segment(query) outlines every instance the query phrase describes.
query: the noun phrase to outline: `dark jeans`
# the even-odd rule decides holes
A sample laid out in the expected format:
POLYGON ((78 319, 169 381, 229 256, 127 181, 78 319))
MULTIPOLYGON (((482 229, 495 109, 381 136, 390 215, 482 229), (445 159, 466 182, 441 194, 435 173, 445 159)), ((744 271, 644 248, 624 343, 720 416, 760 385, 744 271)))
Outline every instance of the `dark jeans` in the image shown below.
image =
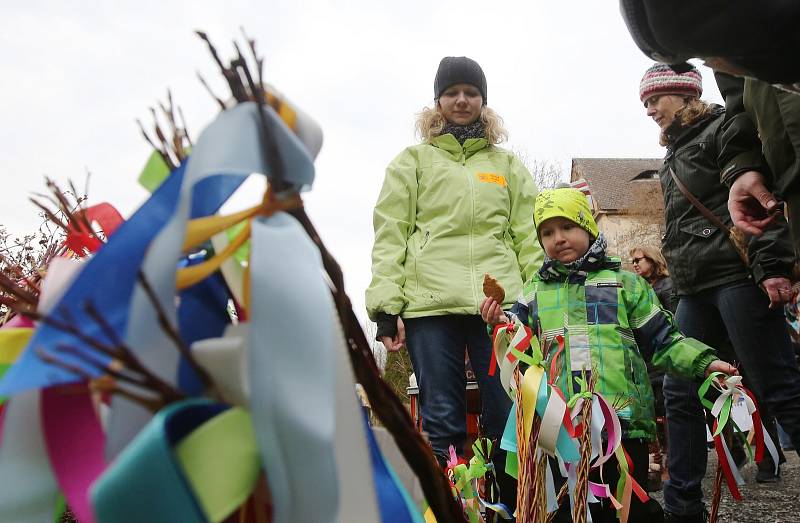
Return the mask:
POLYGON ((503 389, 499 379, 499 371, 493 376, 488 375, 492 352, 491 342, 486 325, 478 315, 448 315, 408 319, 404 319, 407 345, 419 389, 419 401, 423 428, 427 433, 432 447, 440 462, 448 458, 450 444, 461 456, 466 439, 466 383, 464 357, 466 349, 479 386, 482 405, 481 417, 484 434, 491 439, 496 440, 494 461, 501 492, 501 500, 513 509, 516 494, 513 479, 504 473, 505 461, 505 452, 499 450, 499 442, 502 435, 512 402, 503 389))
MULTIPOLYGON (((800 442, 800 378, 782 309, 768 309, 769 300, 764 292, 750 281, 744 281, 707 290, 691 296, 681 296, 676 317, 679 328, 688 337, 693 337, 714 347, 725 342, 726 337, 730 339, 737 357, 746 370, 754 391, 790 435, 796 447, 800 442)), ((704 414, 698 395, 698 382, 667 375, 664 380, 663 390, 667 415, 667 426, 670 448, 668 457, 670 478, 664 486, 664 509, 672 513, 682 515, 694 514, 703 510, 701 483, 706 470, 707 453, 704 414)))

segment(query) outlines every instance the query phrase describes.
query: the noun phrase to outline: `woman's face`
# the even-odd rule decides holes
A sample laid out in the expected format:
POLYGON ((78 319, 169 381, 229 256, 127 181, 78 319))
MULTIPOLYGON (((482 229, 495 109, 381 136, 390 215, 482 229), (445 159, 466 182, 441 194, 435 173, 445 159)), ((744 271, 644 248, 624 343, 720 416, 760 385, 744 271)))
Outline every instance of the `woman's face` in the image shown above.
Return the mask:
POLYGON ((684 107, 685 102, 682 97, 674 95, 656 95, 648 98, 644 103, 646 110, 647 116, 651 117, 662 130, 667 129, 673 122, 677 111, 684 107))
POLYGON ((459 125, 468 125, 473 123, 479 118, 483 102, 482 97, 478 88, 470 84, 462 84, 453 85, 447 88, 439 98, 438 102, 443 116, 451 123, 459 125))
POLYGON ((633 253, 631 261, 632 262, 634 271, 639 275, 646 279, 650 278, 653 274, 655 266, 649 258, 645 257, 642 251, 637 250, 633 253))
POLYGON ((554 217, 546 220, 540 225, 538 232, 545 251, 550 258, 555 259, 565 264, 581 258, 588 250, 591 239, 589 233, 574 222, 563 217, 554 217))

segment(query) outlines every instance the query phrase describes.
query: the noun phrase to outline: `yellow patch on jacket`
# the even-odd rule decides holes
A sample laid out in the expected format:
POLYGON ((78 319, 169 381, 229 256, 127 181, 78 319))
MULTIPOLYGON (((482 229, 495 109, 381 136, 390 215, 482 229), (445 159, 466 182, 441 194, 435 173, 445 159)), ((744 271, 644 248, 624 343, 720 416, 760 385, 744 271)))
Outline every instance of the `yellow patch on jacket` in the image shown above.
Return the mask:
POLYGON ((505 176, 494 173, 476 173, 479 181, 487 183, 493 183, 505 187, 507 183, 505 176))

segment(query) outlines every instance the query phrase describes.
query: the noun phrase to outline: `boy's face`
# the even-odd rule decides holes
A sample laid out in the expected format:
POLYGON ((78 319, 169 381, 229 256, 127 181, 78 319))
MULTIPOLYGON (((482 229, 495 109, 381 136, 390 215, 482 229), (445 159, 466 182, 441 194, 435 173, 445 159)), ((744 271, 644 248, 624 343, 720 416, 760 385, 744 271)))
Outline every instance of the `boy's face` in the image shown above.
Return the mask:
POLYGON ((588 232, 569 219, 561 217, 554 217, 546 220, 539 226, 539 236, 546 253, 550 258, 555 259, 565 264, 577 260, 587 252, 590 244, 590 236, 588 232))

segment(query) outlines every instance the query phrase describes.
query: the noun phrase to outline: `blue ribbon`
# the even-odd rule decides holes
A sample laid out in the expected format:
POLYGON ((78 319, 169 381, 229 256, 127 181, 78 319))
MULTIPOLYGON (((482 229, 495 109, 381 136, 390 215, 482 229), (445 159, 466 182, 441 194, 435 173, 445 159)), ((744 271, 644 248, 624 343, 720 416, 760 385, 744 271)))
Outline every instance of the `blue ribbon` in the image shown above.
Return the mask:
MULTIPOLYGON (((90 301, 104 316, 117 335, 124 337, 128 315, 128 307, 139 270, 148 245, 174 212, 186 165, 185 161, 151 196, 131 218, 122 224, 106 245, 88 261, 52 312, 53 316, 62 321, 73 323, 63 313, 62 307, 67 307, 77 326, 81 326, 85 333, 96 338, 109 341, 98 325, 87 316, 81 306, 90 301)), ((46 324, 41 324, 27 347, 15 364, 7 372, 0 383, 0 395, 11 395, 20 391, 76 381, 79 377, 63 369, 44 362, 36 354, 33 348, 40 347, 51 349, 63 343, 86 349, 84 344, 69 334, 46 324)), ((58 354, 61 358, 84 369, 91 374, 99 374, 95 369, 89 368, 69 354, 58 354)), ((95 355, 106 361, 105 357, 95 355)))
POLYGON ((381 523, 419 523, 423 521, 419 510, 414 504, 409 495, 390 465, 385 459, 378 445, 372 429, 364 415, 364 428, 367 438, 373 470, 374 484, 381 516, 381 523))

